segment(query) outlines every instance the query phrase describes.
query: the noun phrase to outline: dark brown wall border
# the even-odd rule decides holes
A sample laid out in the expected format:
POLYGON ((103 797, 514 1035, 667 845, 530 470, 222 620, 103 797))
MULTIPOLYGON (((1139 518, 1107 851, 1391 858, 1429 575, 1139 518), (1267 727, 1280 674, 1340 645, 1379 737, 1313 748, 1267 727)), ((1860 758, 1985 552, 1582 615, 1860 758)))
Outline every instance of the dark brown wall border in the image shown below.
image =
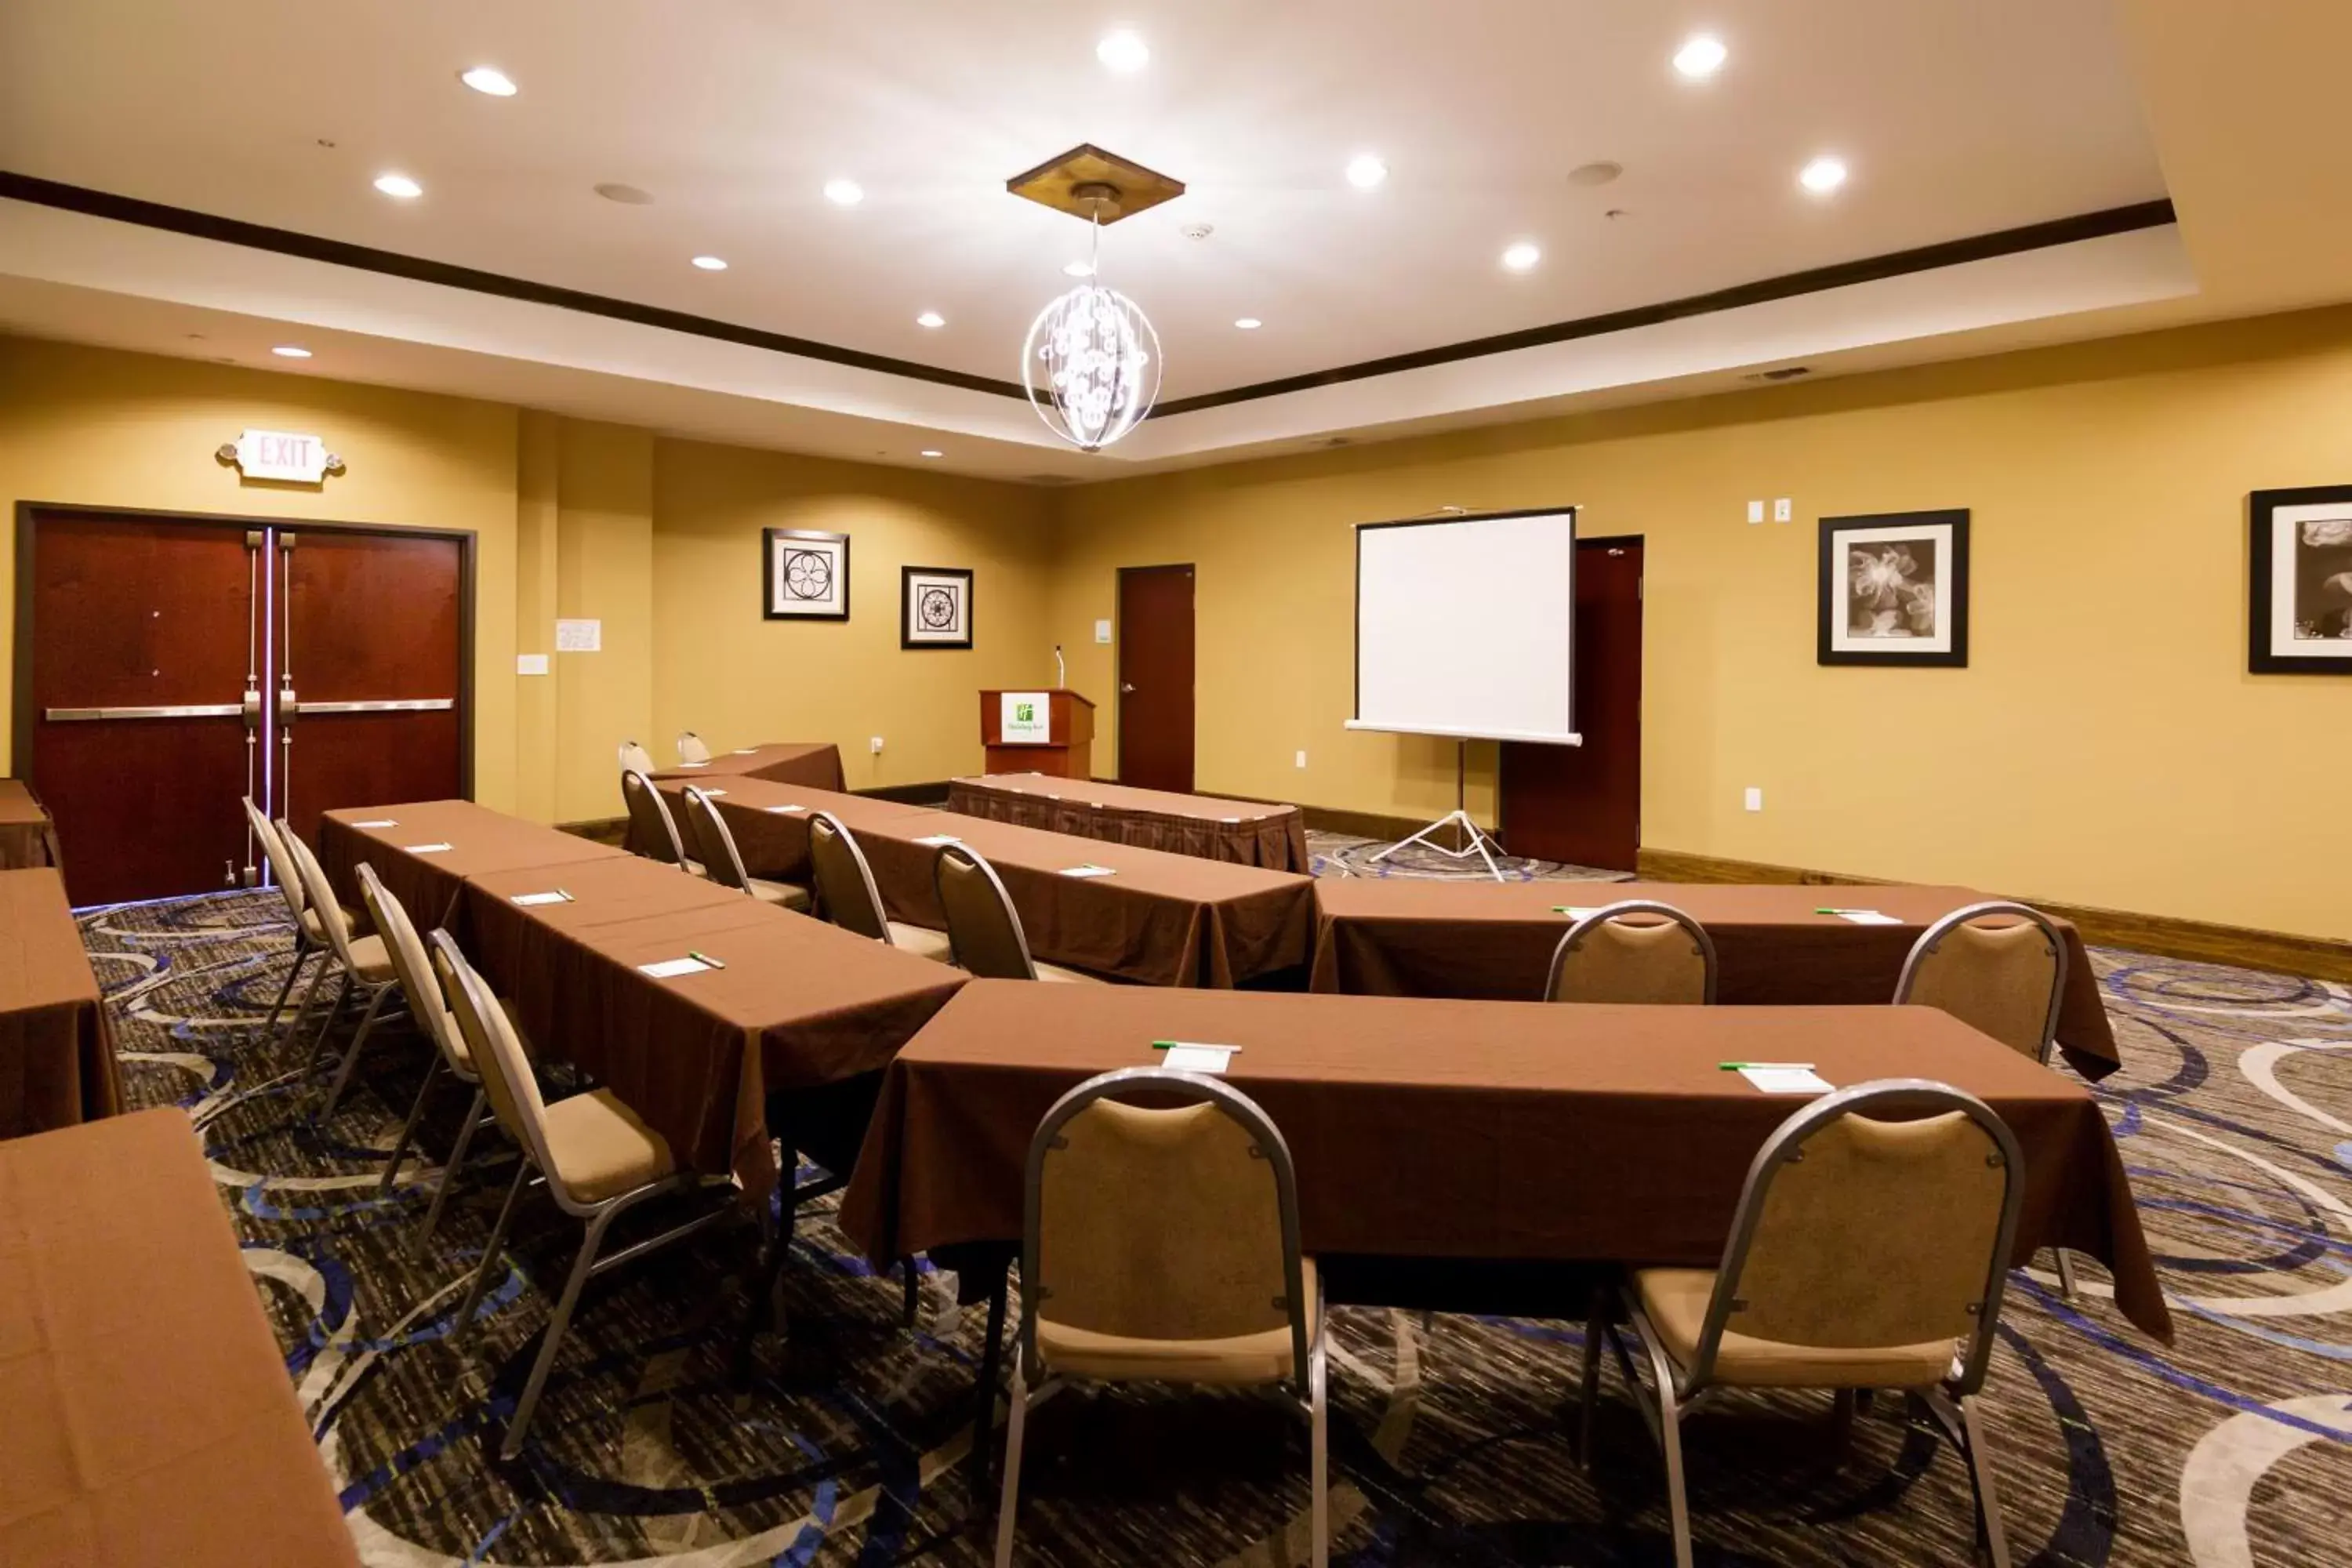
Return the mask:
POLYGON ((2159 199, 1776 277, 1685 298, 1459 342, 1161 403, 1151 415, 1160 418, 1349 382, 1581 339, 1864 283, 2168 225, 2177 220, 2169 199, 2159 199))
MULTIPOLYGON (((613 298, 220 216, 0 170, 0 197, 203 238, 603 317, 948 386, 1026 400, 1026 390, 1015 384, 613 298)), ((1150 416, 1157 419, 1335 384, 1566 342, 1958 265, 2165 226, 2177 221, 2169 199, 2158 199, 1772 278, 1669 301, 1582 318, 1164 402, 1150 416)))

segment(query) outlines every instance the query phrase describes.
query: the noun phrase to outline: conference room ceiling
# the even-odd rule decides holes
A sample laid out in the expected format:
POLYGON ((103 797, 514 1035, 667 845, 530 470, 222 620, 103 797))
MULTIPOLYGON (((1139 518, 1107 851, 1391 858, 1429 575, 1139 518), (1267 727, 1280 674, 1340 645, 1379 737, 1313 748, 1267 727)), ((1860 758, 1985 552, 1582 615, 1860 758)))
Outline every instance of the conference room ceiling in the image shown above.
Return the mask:
POLYGON ((2160 203, 2168 184, 2109 0, 1721 0, 1704 9, 1620 0, 1294 0, 1280 6, 1202 0, 1118 12, 1051 0, 1008 7, 705 0, 693 6, 553 0, 313 5, 288 0, 20 0, 0 16, 0 169, 41 183, 0 204, 0 327, 284 369, 267 351, 297 333, 310 374, 489 396, 774 446, 1022 477, 1095 478, 1257 451, 1715 389, 1794 361, 1828 374, 2191 318, 2200 280, 2160 203), (1166 348, 1165 413, 1107 457, 1062 451, 1011 389, 1028 322, 1087 246, 1082 223, 1005 193, 1005 179, 1087 141, 1185 182, 1187 193, 1104 231, 1101 276, 1150 311, 1166 348), (2119 208, 2126 217, 1984 248, 1549 334, 1540 330, 2119 208), (1672 57, 1702 30, 1728 49, 1714 77, 1686 80, 1672 57), (209 221, 229 219, 394 258, 252 242, 209 221), (1124 26, 1150 46, 1140 70, 1107 68, 1097 42, 1124 26), (469 91, 457 73, 487 62, 513 79, 513 97, 469 91), (1845 184, 1817 195, 1799 172, 1822 155, 1844 161, 1845 184), (179 209, 157 223, 126 223, 106 196, 179 209), (1388 175, 1360 190, 1348 165, 1370 153, 1388 175), (394 172, 423 187, 405 201, 374 188, 394 172), (1517 242, 1541 250, 1525 272, 1500 259, 1517 242), (634 204, 597 194, 616 182, 652 197, 634 204), (863 189, 855 206, 827 199, 841 179, 863 189))

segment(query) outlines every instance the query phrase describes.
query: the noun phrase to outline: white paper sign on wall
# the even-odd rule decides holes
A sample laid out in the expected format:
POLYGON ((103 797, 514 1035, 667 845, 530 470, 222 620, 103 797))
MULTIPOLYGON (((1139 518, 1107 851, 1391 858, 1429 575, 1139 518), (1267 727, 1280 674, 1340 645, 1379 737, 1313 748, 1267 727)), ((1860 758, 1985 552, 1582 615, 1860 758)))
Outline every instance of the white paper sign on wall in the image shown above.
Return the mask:
POLYGON ((555 651, 568 653, 601 651, 601 620, 593 618, 577 619, 559 619, 556 623, 555 651))
POLYGON ((247 429, 234 444, 224 445, 215 455, 223 461, 236 464, 245 479, 318 484, 330 473, 341 474, 344 466, 340 458, 328 450, 322 437, 310 434, 247 429))
POLYGON ((1049 700, 1048 693, 1042 691, 1018 692, 1001 692, 1000 744, 1047 744, 1051 742, 1049 700))

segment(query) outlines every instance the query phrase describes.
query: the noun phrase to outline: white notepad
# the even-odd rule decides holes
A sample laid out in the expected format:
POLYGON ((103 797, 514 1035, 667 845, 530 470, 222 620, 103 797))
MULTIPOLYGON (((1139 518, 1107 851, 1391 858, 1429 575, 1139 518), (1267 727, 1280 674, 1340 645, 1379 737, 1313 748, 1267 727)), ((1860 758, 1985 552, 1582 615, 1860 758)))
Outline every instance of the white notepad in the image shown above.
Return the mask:
POLYGON ((682 762, 676 765, 681 769, 698 769, 709 766, 708 762, 682 762))
POLYGON ((1900 919, 1872 909, 1832 909, 1823 910, 1855 924, 1876 926, 1895 926, 1906 923, 1900 919))
POLYGON ((806 808, 797 804, 784 804, 763 808, 771 814, 787 814, 803 812, 806 808))
POLYGON ((760 748, 739 748, 734 750, 732 753, 736 755, 748 755, 756 754, 760 748))
POLYGON ((520 907, 534 907, 562 902, 572 901, 572 896, 562 889, 548 891, 523 893, 511 896, 510 901, 520 907))
POLYGON ((1815 1073, 1811 1064, 1784 1063, 1780 1064, 1750 1064, 1738 1069, 1742 1077, 1761 1091, 1769 1094, 1816 1094, 1829 1092, 1834 1087, 1815 1073))
POLYGON ((955 836, 944 834, 938 834, 916 838, 913 842, 927 847, 941 847, 960 844, 963 841, 955 836))
POLYGON ((367 829, 378 829, 398 826, 397 819, 371 819, 352 822, 351 826, 355 828, 367 829))
POLYGON ((447 851, 453 848, 453 845, 446 841, 436 842, 405 846, 402 847, 405 853, 425 854, 447 851))
POLYGON ((1229 1065, 1230 1058, 1240 1047, 1229 1046, 1192 1042, 1173 1041, 1167 1043, 1162 1051, 1162 1066, 1170 1070, 1223 1074, 1229 1065))
POLYGON ((684 957, 638 965, 640 972, 653 978, 667 978, 679 977, 705 971, 712 967, 693 957, 684 957))
POLYGON ((710 798, 721 797, 727 795, 728 791, 722 788, 710 788, 701 791, 705 796, 710 798))
POLYGON ((1066 877, 1084 879, 1108 876, 1115 874, 1115 868, 1092 863, 1088 863, 1064 868, 1059 873, 1066 877))
POLYGON ((1558 906, 1556 911, 1563 914, 1572 921, 1580 921, 1599 912, 1600 907, 1570 906, 1558 906))

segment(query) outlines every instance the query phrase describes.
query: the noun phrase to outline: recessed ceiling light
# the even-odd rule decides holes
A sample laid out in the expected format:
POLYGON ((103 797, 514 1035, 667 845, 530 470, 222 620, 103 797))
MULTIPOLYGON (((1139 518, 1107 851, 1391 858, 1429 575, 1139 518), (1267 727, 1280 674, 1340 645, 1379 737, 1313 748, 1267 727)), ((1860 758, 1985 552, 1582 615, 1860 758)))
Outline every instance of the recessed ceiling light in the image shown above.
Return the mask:
POLYGON ((859 184, 845 178, 836 178, 827 182, 824 188, 824 197, 837 205, 853 206, 862 202, 865 194, 859 184))
POLYGON ((1585 187, 1598 187, 1612 183, 1622 175, 1622 165, 1612 161, 1596 161, 1579 165, 1570 170, 1567 177, 1571 184, 1585 187))
POLYGON ((387 172, 377 176, 373 182, 374 188, 383 195, 403 200, 415 199, 422 195, 423 188, 419 183, 405 174, 395 172, 387 172))
POLYGON ((1509 270, 1523 272, 1532 269, 1541 259, 1541 249, 1533 243, 1522 241, 1510 245, 1501 255, 1502 265, 1509 270))
POLYGON ((1262 327, 1262 320, 1252 317, 1244 317, 1235 320, 1234 324, 1237 329, 1244 331, 1255 331, 1262 327))
POLYGON ((1097 44, 1097 54, 1101 63, 1114 71, 1129 73, 1141 69, 1150 60, 1150 48, 1139 35, 1129 30, 1118 30, 1108 35, 1097 44))
POLYGON ((460 80, 468 88, 487 95, 502 98, 514 96, 518 89, 514 81, 504 73, 493 67, 481 65, 461 72, 460 80))
POLYGON ((1095 268, 1091 263, 1084 260, 1074 260, 1064 267, 1063 270, 1066 275, 1075 278, 1087 278, 1094 275, 1095 268))
POLYGON ((1368 153, 1358 156, 1349 162, 1346 167, 1346 176, 1349 183, 1359 189, 1369 191, 1381 185, 1388 176, 1388 166, 1381 158, 1368 153))
POLYGON ((926 458, 939 458, 944 456, 943 450, 930 448, 927 448, 920 451, 919 456, 926 458))
POLYGON ((1843 161, 1836 157, 1824 155, 1814 159, 1804 166, 1799 176, 1801 184, 1807 189, 1818 195, 1826 195, 1838 189, 1848 178, 1848 169, 1843 161))
POLYGON ((1722 67, 1727 57, 1727 50, 1722 42, 1713 36, 1701 34, 1687 39, 1673 58, 1674 68, 1686 79, 1702 79, 1711 77, 1722 67))
POLYGON ((299 346, 288 344, 275 346, 271 352, 278 356, 291 359, 307 359, 312 357, 311 351, 299 346))
POLYGON ((706 271, 722 271, 727 269, 729 265, 723 258, 713 255, 698 255, 691 258, 691 265, 706 271))
POLYGON ((945 326, 945 318, 937 311, 928 310, 919 314, 917 320, 919 325, 928 329, 937 329, 945 326))

